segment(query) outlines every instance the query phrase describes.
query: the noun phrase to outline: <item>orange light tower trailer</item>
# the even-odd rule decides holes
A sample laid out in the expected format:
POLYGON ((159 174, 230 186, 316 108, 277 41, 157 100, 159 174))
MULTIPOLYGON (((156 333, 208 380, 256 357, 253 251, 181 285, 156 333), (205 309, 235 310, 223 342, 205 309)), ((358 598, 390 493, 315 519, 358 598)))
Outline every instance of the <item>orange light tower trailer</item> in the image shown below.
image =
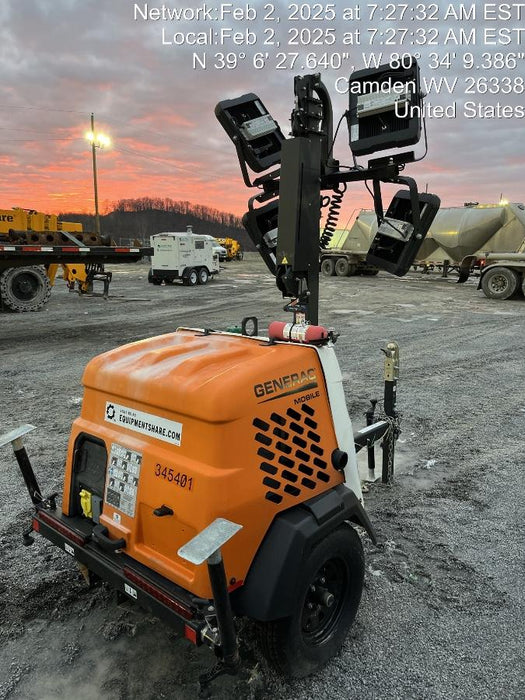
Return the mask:
MULTIPOLYGON (((263 652, 274 666, 288 676, 303 676, 316 670, 338 652, 358 609, 364 577, 363 551, 356 524, 376 539, 363 503, 355 452, 366 447, 373 466, 373 442, 383 441, 383 478, 392 478, 395 442, 400 430, 395 405, 398 362, 397 345, 386 347, 384 412, 354 434, 346 406, 341 373, 334 349, 336 334, 317 324, 321 190, 336 191, 343 183, 370 180, 380 225, 370 251, 371 263, 402 275, 409 267, 440 203, 436 196, 419 194, 414 180, 399 175, 404 163, 414 159, 412 152, 370 162, 367 168, 341 169, 333 157, 332 113, 329 95, 318 74, 295 78, 295 107, 292 113, 292 138, 286 139, 258 97, 252 94, 219 103, 215 112, 236 146, 245 181, 259 186, 244 222, 288 303, 291 321, 271 323, 267 337, 258 334, 256 318, 244 319, 242 334, 188 328, 121 347, 94 358, 83 373, 84 398, 80 417, 74 421, 69 444, 62 504, 57 506, 57 493, 44 498, 22 443, 22 436, 33 426, 24 426, 0 438, 0 444, 12 444, 35 508, 26 544, 35 530, 70 554, 84 568, 110 583, 117 591, 174 624, 194 644, 209 643, 219 660, 200 680, 203 688, 220 673, 236 673, 239 663, 235 617, 246 616, 256 621, 263 652), (399 191, 385 216, 382 211, 380 182, 408 185, 408 195, 399 191), (247 167, 258 173, 278 166, 251 183, 247 167)), ((351 80, 364 89, 347 114, 354 156, 418 141, 420 124, 395 118, 396 92, 365 89, 372 80, 382 87, 388 79, 407 82, 404 100, 420 105, 417 63, 395 70, 388 66, 353 74, 351 80)))

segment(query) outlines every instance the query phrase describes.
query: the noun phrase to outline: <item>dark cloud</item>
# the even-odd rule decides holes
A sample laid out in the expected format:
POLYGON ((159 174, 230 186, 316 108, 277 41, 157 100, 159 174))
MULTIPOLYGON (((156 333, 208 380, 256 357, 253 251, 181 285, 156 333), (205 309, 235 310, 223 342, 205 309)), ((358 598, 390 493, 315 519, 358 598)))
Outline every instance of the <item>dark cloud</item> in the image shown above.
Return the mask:
MULTIPOLYGON (((0 95, 1 156, 5 181, 2 205, 48 206, 51 194, 69 193, 71 205, 92 208, 89 150, 81 135, 89 126, 89 113, 94 111, 98 125, 113 136, 114 149, 99 155, 103 199, 156 194, 201 202, 242 213, 248 193, 240 181, 234 150, 214 118, 213 109, 217 101, 251 91, 258 93, 286 132, 293 101, 293 78, 308 53, 320 49, 309 45, 298 49, 300 55, 293 70, 255 70, 251 64, 254 52, 283 50, 291 26, 312 27, 313 23, 278 23, 225 20, 221 25, 237 31, 256 30, 259 40, 255 46, 237 48, 248 56, 236 70, 192 70, 193 46, 161 46, 161 32, 219 30, 222 22, 169 22, 134 19, 134 2, 125 0, 6 0, 0 6, 0 51, 3 73, 0 95), (272 37, 282 45, 262 46, 263 40, 272 37)), ((461 115, 456 119, 428 119, 429 157, 409 170, 419 181, 440 194, 445 204, 456 205, 468 200, 495 201, 501 194, 515 202, 524 199, 520 165, 525 155, 524 119, 464 119, 461 115)), ((511 51, 513 47, 484 47, 479 39, 475 47, 419 46, 423 76, 464 80, 469 76, 524 76, 525 61, 514 71, 467 70, 458 59, 451 69, 428 70, 429 54, 472 51, 478 64, 484 51, 511 51)), ((382 48, 362 46, 348 47, 349 57, 342 69, 323 71, 323 80, 332 91, 336 118, 346 109, 347 99, 333 90, 336 77, 346 74, 349 63, 362 68, 362 55, 382 48)), ((411 22, 410 29, 436 29, 442 38, 449 29, 474 28, 480 33, 487 24, 479 15, 475 21, 411 22)), ((524 96, 516 91, 509 95, 484 95, 471 98, 489 104, 524 105, 524 96)), ((464 97, 458 91, 454 96, 430 94, 428 101, 445 106, 456 98, 460 114, 464 97)), ((342 127, 335 151, 342 161, 349 161, 346 126, 342 127)), ((361 22, 362 31, 373 25, 380 30, 404 28, 408 22, 361 22)), ((316 26, 335 27, 340 34, 359 25, 341 20, 335 25, 327 21, 316 26)), ((188 1, 166 5, 171 8, 199 8, 205 3, 188 1)), ((368 205, 368 196, 357 191, 351 206, 368 205)), ((291 3, 274 2, 276 15, 291 3)), ((163 3, 141 3, 137 6, 161 7, 163 3)), ((222 47, 200 47, 212 54, 222 47)), ((252 2, 260 16, 264 4, 252 2)), ((441 18, 448 3, 439 3, 441 18)), ((510 26, 509 22, 489 23, 498 26, 510 26)))

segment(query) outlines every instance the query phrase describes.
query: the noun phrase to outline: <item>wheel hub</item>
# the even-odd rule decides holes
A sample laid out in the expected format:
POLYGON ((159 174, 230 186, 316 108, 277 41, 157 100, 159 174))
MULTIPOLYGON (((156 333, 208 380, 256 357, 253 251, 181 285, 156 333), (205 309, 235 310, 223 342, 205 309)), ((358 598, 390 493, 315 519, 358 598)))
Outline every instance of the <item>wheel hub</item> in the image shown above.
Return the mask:
POLYGON ((36 279, 30 273, 20 273, 13 282, 12 290, 15 297, 20 300, 25 301, 32 299, 38 290, 38 284, 36 279))
POLYGON ((343 594, 346 584, 346 569, 342 561, 338 559, 331 559, 320 568, 309 587, 305 599, 302 617, 302 627, 305 641, 315 645, 324 643, 332 635, 341 612, 343 601, 343 594))
POLYGON ((491 286, 494 292, 501 292, 505 291, 508 285, 507 279, 502 275, 495 275, 491 280, 491 286))

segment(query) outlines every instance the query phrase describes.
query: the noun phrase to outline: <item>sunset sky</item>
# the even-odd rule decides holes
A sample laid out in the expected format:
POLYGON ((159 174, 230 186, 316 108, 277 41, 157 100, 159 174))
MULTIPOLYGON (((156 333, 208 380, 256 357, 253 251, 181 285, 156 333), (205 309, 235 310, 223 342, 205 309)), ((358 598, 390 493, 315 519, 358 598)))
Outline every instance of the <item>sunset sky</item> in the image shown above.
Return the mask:
MULTIPOLYGON (((94 111, 97 128, 112 137, 113 147, 98 151, 99 195, 102 212, 118 199, 157 195, 201 204, 242 215, 251 192, 243 186, 233 147, 213 115, 217 101, 252 91, 258 93, 286 134, 293 101, 293 75, 315 71, 269 67, 259 71, 246 64, 234 70, 192 70, 192 51, 228 51, 233 45, 209 47, 162 45, 162 28, 171 37, 175 31, 207 31, 210 21, 175 22, 134 19, 134 3, 127 0, 3 0, 0 6, 1 63, 0 114, 2 189, 0 208, 19 206, 50 212, 73 211, 92 212, 94 207, 90 148, 83 135, 89 130, 89 114, 94 111)), ((501 194, 510 201, 524 201, 523 164, 525 153, 525 119, 467 119, 460 115, 454 119, 428 119, 429 153, 426 159, 406 170, 425 188, 438 194, 446 206, 462 205, 464 201, 497 202, 501 194)), ((249 62, 272 26, 283 39, 291 26, 312 27, 312 22, 269 24, 260 17, 254 22, 229 18, 212 22, 214 30, 224 27, 244 31, 247 27, 258 33, 258 45, 232 48, 246 53, 249 62)), ((334 92, 335 77, 346 74, 345 69, 320 71, 332 94, 336 121, 347 107, 347 97, 334 92)), ((432 46, 420 47, 423 77, 464 77, 470 74, 460 65, 439 72, 425 66, 432 46)), ((347 193, 345 217, 355 208, 370 205, 370 197, 361 185, 347 193)), ((347 130, 344 122, 333 152, 344 163, 350 162, 347 130)), ((487 103, 524 104, 524 94, 470 97, 487 103)), ((337 47, 348 52, 357 69, 362 67, 362 54, 370 46, 337 47)), ((478 75, 524 76, 525 61, 516 70, 504 72, 478 71, 478 75)), ((320 23, 321 28, 333 26, 341 33, 356 25, 340 20, 320 23)), ((486 48, 480 38, 475 47, 461 47, 455 51, 472 51, 477 59, 486 48)), ((202 8, 205 3, 188 0, 167 7, 202 8)), ((432 104, 449 104, 451 96, 430 95, 432 104)), ((286 16, 289 3, 275 2, 275 8, 286 16)), ((476 26, 481 30, 487 21, 480 19, 460 26, 476 26)), ((461 109, 465 96, 460 88, 454 95, 461 109)), ((445 30, 452 20, 431 25, 445 30)), ((375 22, 364 22, 361 29, 379 25, 375 22)), ((407 25, 406 21, 387 25, 392 28, 407 25)), ((300 49, 304 54, 313 49, 307 46, 300 49)), ((149 9, 163 6, 150 2, 149 9)))

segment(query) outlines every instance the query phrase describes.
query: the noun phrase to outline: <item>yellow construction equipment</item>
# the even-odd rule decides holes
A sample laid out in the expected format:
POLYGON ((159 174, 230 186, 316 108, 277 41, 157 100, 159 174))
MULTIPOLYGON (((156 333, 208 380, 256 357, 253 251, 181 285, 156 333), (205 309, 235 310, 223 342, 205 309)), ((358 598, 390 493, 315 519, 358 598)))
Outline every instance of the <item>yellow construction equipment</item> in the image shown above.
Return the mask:
POLYGON ((81 223, 65 221, 60 221, 56 215, 16 207, 11 209, 0 209, 0 242, 7 249, 11 243, 17 250, 17 256, 11 254, 9 260, 0 266, 0 297, 2 305, 12 311, 32 311, 41 309, 49 298, 59 267, 62 267, 63 277, 71 291, 76 287, 80 293, 92 292, 94 279, 103 279, 106 295, 108 283, 104 280, 112 273, 105 273, 101 263, 51 263, 44 266, 29 264, 29 259, 35 252, 34 246, 50 251, 56 250, 55 246, 62 246, 70 244, 92 246, 107 244, 100 236, 92 233, 84 233, 81 223))
POLYGON ((42 213, 34 210, 15 207, 11 209, 0 209, 0 240, 16 244, 62 245, 71 241, 71 237, 66 234, 72 234, 74 239, 87 245, 105 245, 109 243, 93 232, 83 233, 82 224, 75 222, 59 221, 57 215, 42 213))
POLYGON ((219 244, 225 248, 227 252, 226 257, 226 261, 237 260, 243 260, 243 253, 242 248, 239 242, 235 239, 227 237, 228 238, 219 238, 215 239, 219 244))

